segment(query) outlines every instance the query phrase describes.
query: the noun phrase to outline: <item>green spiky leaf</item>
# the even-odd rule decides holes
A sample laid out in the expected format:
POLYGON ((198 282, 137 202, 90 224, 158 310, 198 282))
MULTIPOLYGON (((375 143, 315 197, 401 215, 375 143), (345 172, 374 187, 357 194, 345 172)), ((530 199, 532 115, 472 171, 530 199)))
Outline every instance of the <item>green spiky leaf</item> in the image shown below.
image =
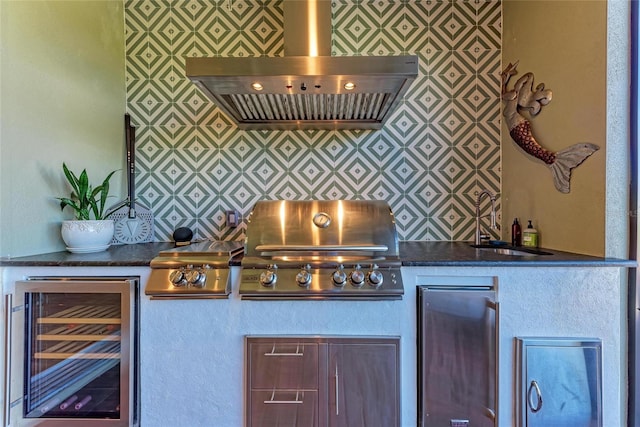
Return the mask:
POLYGON ((89 220, 93 215, 93 219, 104 219, 104 211, 110 187, 109 182, 116 170, 109 173, 102 183, 102 184, 94 188, 90 185, 87 170, 83 169, 79 176, 72 171, 63 162, 63 172, 72 190, 69 197, 59 197, 56 199, 60 201, 61 210, 68 206, 72 208, 76 219, 81 220, 89 220))

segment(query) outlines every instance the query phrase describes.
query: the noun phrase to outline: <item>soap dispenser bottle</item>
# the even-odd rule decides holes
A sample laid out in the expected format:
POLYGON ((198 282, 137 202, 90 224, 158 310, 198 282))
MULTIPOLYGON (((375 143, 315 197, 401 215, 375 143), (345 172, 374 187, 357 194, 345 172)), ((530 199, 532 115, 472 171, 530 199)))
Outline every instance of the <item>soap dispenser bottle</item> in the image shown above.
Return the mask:
POLYGON ((529 219, 527 228, 523 231, 522 236, 522 242, 524 246, 531 247, 538 247, 538 234, 537 229, 533 228, 532 221, 529 219))
POLYGON ((519 223, 517 218, 514 218, 511 231, 511 245, 515 247, 521 246, 521 227, 519 223))

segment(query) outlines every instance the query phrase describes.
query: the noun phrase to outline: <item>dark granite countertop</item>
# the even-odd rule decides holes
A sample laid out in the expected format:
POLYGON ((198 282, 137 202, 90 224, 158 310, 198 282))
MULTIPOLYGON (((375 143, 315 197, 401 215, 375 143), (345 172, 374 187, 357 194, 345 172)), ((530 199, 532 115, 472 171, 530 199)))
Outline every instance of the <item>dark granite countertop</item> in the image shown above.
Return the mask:
POLYGON ((64 251, 29 256, 10 258, 4 258, 0 259, 0 266, 149 266, 150 261, 162 250, 173 248, 174 242, 157 242, 155 243, 143 243, 118 245, 114 245, 105 251, 93 253, 81 254, 76 254, 64 251))
MULTIPOLYGON (((468 242, 448 242, 410 241, 399 243, 400 255, 403 266, 414 267, 434 266, 475 267, 489 266, 502 267, 516 267, 531 266, 540 267, 573 266, 581 267, 591 266, 632 267, 636 265, 636 261, 597 257, 547 249, 542 250, 552 255, 504 255, 471 247, 468 242)), ((102 252, 83 254, 75 254, 65 251, 5 259, 0 259, 0 266, 59 266, 63 267, 84 266, 148 266, 150 262, 160 251, 174 247, 173 242, 158 242, 156 243, 143 243, 128 245, 115 245, 102 252)), ((241 256, 232 260, 231 265, 240 265, 241 256)))
MULTIPOLYGON (((614 267, 634 267, 637 263, 631 260, 597 257, 543 248, 539 249, 546 255, 503 255, 490 251, 501 246, 486 245, 489 250, 473 248, 468 242, 443 242, 421 241, 411 241, 409 242, 400 242, 399 249, 403 266, 419 267, 426 266, 446 266, 463 267, 468 266, 523 267, 527 266, 544 267, 568 267, 572 266, 583 267, 609 266, 614 267)), ((524 248, 512 248, 518 250, 528 250, 524 248)), ((508 245, 501 248, 510 248, 508 245)))

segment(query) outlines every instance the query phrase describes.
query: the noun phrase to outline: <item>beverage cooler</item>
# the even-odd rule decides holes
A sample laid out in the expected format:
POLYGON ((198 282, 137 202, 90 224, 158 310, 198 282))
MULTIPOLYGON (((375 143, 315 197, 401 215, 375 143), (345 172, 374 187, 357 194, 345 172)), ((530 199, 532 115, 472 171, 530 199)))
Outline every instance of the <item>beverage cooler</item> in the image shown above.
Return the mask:
POLYGON ((418 286, 418 426, 423 427, 494 427, 498 425, 496 418, 497 395, 497 328, 496 323, 498 306, 495 285, 475 284, 434 284, 418 286))
POLYGON ((5 351, 6 396, 4 412, 5 426, 16 427, 28 426, 63 427, 134 426, 138 424, 137 322, 138 314, 138 278, 32 278, 15 283, 15 292, 5 296, 5 314, 6 318, 5 351))

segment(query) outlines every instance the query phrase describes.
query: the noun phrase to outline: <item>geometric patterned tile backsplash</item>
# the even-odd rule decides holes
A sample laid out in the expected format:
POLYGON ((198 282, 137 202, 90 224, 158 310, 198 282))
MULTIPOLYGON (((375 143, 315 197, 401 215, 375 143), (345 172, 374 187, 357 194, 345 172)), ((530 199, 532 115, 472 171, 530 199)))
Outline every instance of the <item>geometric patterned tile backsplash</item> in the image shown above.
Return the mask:
POLYGON ((224 211, 235 208, 245 221, 254 203, 262 199, 380 199, 388 201, 395 215, 400 240, 471 240, 474 232, 475 196, 484 188, 497 194, 500 207, 501 171, 500 134, 501 2, 492 0, 420 0, 332 1, 332 55, 387 55, 418 54, 421 70, 402 103, 380 131, 241 131, 184 76, 185 56, 283 56, 283 23, 282 0, 127 0, 125 4, 127 109, 136 128, 136 185, 139 202, 154 211, 156 240, 168 241, 176 227, 189 226, 197 237, 236 241, 244 236, 245 222, 235 229, 226 227, 224 211))

